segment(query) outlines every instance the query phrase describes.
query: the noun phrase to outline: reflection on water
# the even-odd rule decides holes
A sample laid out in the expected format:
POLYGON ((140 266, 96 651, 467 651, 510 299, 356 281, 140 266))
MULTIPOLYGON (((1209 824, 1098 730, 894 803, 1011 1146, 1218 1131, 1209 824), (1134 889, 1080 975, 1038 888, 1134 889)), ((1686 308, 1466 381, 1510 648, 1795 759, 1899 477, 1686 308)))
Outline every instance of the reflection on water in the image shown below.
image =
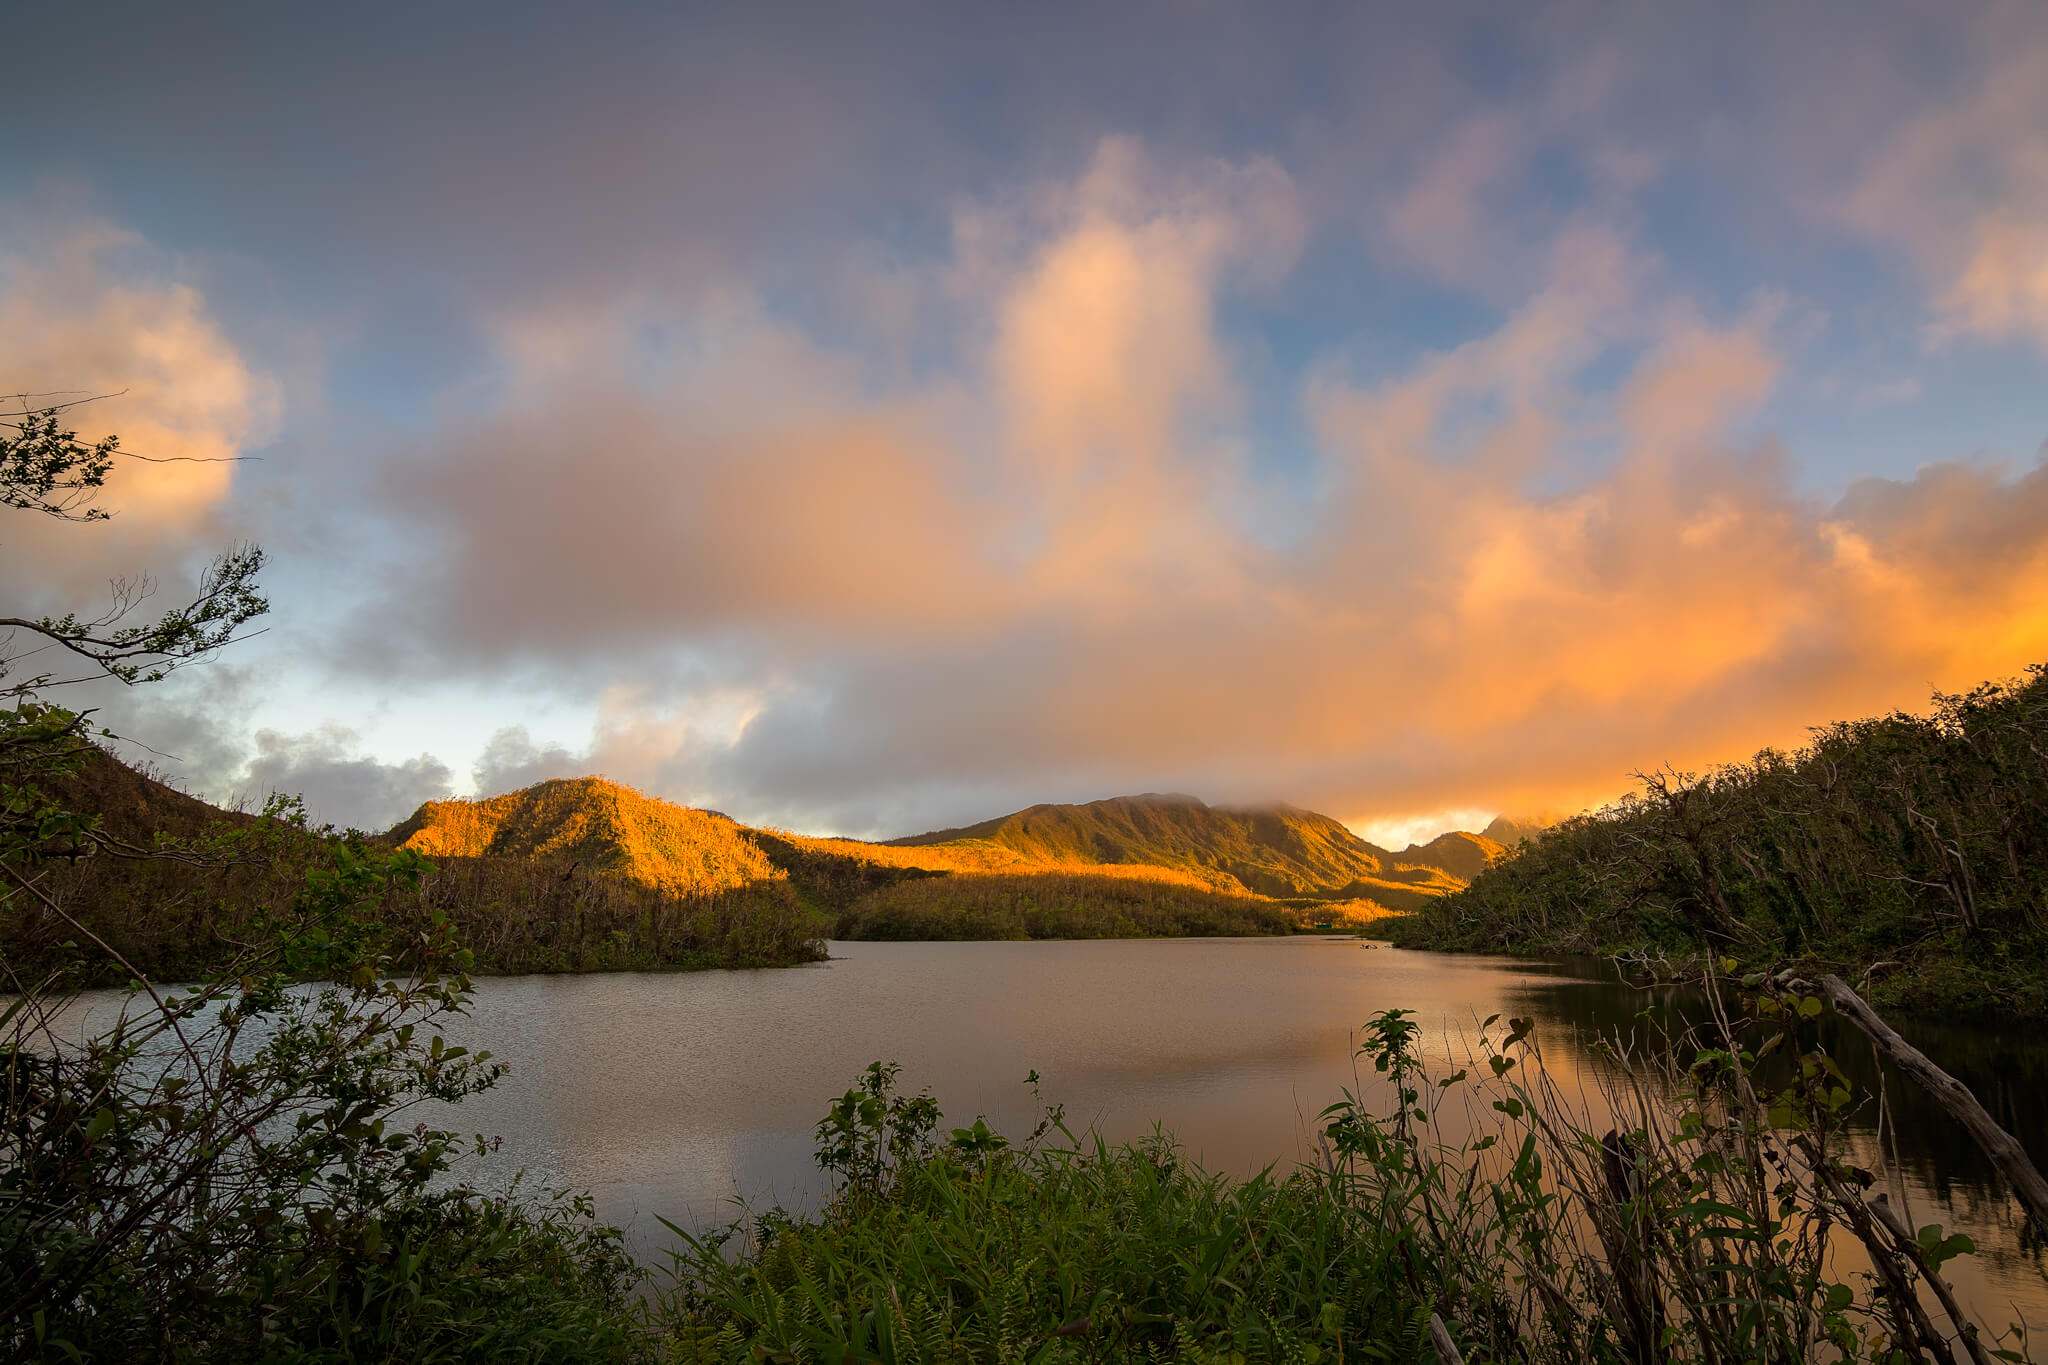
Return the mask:
MULTIPOLYGON (((1950 1193, 1980 1195, 1994 1187, 1993 1170, 1969 1137, 1925 1092, 1880 1061, 1871 1045, 1853 1025, 1831 1011, 1802 1025, 1802 1039, 1836 1057, 1858 1095, 1882 1095, 1889 1108, 1887 1154, 1892 1123, 1902 1135, 1896 1158, 1908 1173, 1946 1198, 1950 1193)), ((2018 1137, 2038 1164, 2048 1165, 2048 1046, 2031 1036, 1898 1017, 1893 1023, 1903 1035, 1967 1085, 1999 1124, 2018 1137)), ((1669 1035, 1709 1016, 1704 994, 1698 989, 1668 986, 1643 989, 1617 982, 1614 969, 1593 960, 1556 965, 1557 980, 1516 997, 1518 1004, 1553 1025, 1549 1035, 1564 1038, 1579 1053, 1592 1038, 1669 1035)), ((1875 1128, 1875 1110, 1858 1115, 1863 1126, 1875 1128)))
MULTIPOLYGON (((2048 1324, 2048 1257, 1987 1161, 1963 1128, 1921 1089, 1884 1062, 1854 1025, 1830 1012, 1800 1025, 1802 1045, 1824 1049, 1837 1060, 1858 1097, 1877 1097, 1881 1104, 1863 1104, 1852 1114, 1844 1154, 1878 1175, 1894 1207, 1914 1227, 1932 1223, 1971 1233, 1979 1252, 1943 1267, 1962 1301, 1995 1329, 2020 1320, 2036 1328, 2048 1324)), ((1587 961, 1556 966, 1557 980, 1510 994, 1514 1008, 1535 1014, 1553 1072, 1563 1058, 1576 1071, 1605 1067, 1588 1049, 1596 1038, 1646 1040, 1671 1038, 1712 1015, 1701 989, 1666 986, 1643 989, 1620 983, 1611 965, 1587 961)), ((1909 1040, 1966 1083, 2003 1126, 2018 1137, 2038 1164, 2048 1158, 2048 1047, 2011 1035, 1902 1018, 1894 1023, 1909 1040)), ((1868 1269, 1860 1249, 1851 1244, 1844 1252, 1845 1269, 1868 1269)), ((1763 1079, 1777 1081, 1766 1062, 1763 1079)))
MULTIPOLYGON (((503 1138, 501 1149, 470 1174, 487 1182, 524 1167, 537 1180, 593 1191, 602 1217, 625 1224, 643 1254, 667 1240, 653 1215, 700 1226, 729 1220, 736 1206, 813 1208, 824 1190, 810 1159, 812 1125, 861 1068, 878 1058, 900 1061, 908 1089, 931 1088, 954 1123, 982 1114, 1005 1132, 1026 1132, 1039 1112, 1021 1078, 1036 1068, 1046 1097, 1066 1104, 1071 1122, 1123 1141, 1164 1125, 1212 1169, 1238 1174, 1307 1157, 1317 1113, 1345 1087, 1362 1084, 1352 1060, 1356 1029, 1373 1010, 1413 1008, 1442 1056, 1488 1014, 1533 1016, 1552 1069, 1570 1080, 1595 1035, 1673 1025, 1699 1007, 1697 994, 1667 987, 1645 992, 1602 977, 1598 964, 1549 964, 1366 948, 1349 939, 833 944, 833 961, 804 969, 481 980, 472 1020, 449 1032, 513 1064, 506 1082, 449 1117, 453 1126, 503 1138)), ((1909 1084, 1886 1084, 1900 1138, 1898 1169, 1918 1220, 1972 1230, 1985 1252, 1974 1265, 1952 1263, 1961 1287, 2001 1325, 2016 1301, 2037 1324, 2048 1316, 2039 1252, 2020 1252, 2019 1221, 1965 1135, 1909 1084)), ((1968 1030, 1918 1028, 1909 1036, 1963 1077, 2040 1159, 2048 1135, 2048 1048, 1968 1030)), ((1825 1041, 1864 1093, 1875 1092, 1878 1068, 1860 1035, 1828 1018, 1825 1041)))

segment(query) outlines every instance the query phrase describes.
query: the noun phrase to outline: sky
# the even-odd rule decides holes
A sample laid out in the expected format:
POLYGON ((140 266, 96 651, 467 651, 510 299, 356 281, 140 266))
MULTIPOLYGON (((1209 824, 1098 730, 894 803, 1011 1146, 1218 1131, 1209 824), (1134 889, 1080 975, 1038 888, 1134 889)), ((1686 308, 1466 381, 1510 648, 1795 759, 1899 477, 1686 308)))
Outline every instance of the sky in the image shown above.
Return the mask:
POLYGON ((1384 841, 1611 799, 1638 769, 1734 761, 1830 720, 1905 708, 2048 659, 2048 7, 1825 1, 1792 5, 1477 4, 45 6, 9 19, 14 62, 0 98, 0 391, 105 393, 76 422, 167 463, 123 463, 94 525, 0 522, 0 587, 13 614, 93 608, 112 577, 149 573, 168 602, 226 545, 267 549, 268 630, 163 683, 85 698, 161 774, 219 801, 302 792, 315 819, 381 829, 427 800, 591 772, 756 823, 874 837, 961 824, 1034 803, 1157 790, 1321 809, 1384 841))

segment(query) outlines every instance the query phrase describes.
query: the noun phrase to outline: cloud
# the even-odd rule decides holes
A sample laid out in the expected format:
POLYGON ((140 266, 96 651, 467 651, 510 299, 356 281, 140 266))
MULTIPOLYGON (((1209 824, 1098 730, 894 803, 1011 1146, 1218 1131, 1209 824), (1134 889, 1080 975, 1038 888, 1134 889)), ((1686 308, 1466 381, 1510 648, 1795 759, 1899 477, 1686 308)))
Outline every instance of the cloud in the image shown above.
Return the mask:
MULTIPOLYGON (((1940 309, 1953 327, 1995 338, 2030 336, 2048 350, 2048 228, 2037 219, 2024 220, 2009 211, 1997 210, 1977 222, 1972 229, 1965 258, 1940 299, 1940 309)), ((2043 143, 2043 154, 2048 156, 2048 140, 2043 143)))
POLYGON ((268 727, 248 731, 245 718, 264 701, 274 680, 229 656, 155 685, 132 688, 101 682, 66 690, 65 705, 90 709, 94 724, 112 730, 116 754, 186 791, 231 809, 259 810, 272 793, 302 797, 313 822, 375 830, 387 829, 423 802, 452 795, 452 770, 428 752, 393 762, 366 753, 362 735, 333 721, 299 733, 268 727))
POLYGON ((590 767, 585 758, 559 745, 551 744, 543 748, 535 744, 525 725, 504 727, 494 733, 472 767, 473 791, 478 798, 486 798, 517 790, 547 779, 587 775, 590 767))
POLYGON ((1228 800, 1294 799, 1352 819, 1451 809, 1567 807, 1616 792, 1636 766, 1727 758, 1825 719, 1903 704, 2047 657, 2048 472, 1937 462, 1907 480, 1864 480, 1831 504, 1799 492, 1791 456, 1756 426, 1793 345, 1769 308, 1718 320, 1666 283, 1660 261, 1614 224, 1567 221, 1541 250, 1543 279, 1490 331, 1368 382, 1330 361, 1302 394, 1313 477, 1285 485, 1241 455, 1261 434, 1242 399, 1245 359, 1225 339, 1220 309, 1272 282, 1293 253, 1285 173, 1258 160, 1166 173, 1128 143, 1111 143, 1072 182, 964 209, 951 251, 907 287, 953 300, 952 333, 983 338, 954 368, 880 383, 848 354, 742 297, 654 300, 507 327, 501 404, 390 473, 424 552, 379 621, 414 651, 396 664, 430 672, 524 665, 579 679, 600 698, 590 743, 577 752, 502 733, 476 765, 481 788, 588 769, 766 822, 891 835, 1034 801, 1173 787, 1228 800), (1261 530, 1275 505, 1295 532, 1277 543, 1261 530))
POLYGON ((360 753, 361 736, 343 726, 329 725, 309 734, 287 735, 265 728, 254 735, 254 748, 241 773, 239 786, 248 793, 303 795, 308 812, 316 821, 371 830, 388 829, 424 802, 452 795, 451 770, 428 753, 390 764, 360 753))
MULTIPOLYGON (((448 677, 589 709, 590 734, 545 745, 514 724, 454 762, 486 790, 591 770, 760 819, 892 834, 1046 798, 1177 787, 1224 799, 1293 798, 1352 817, 1568 804, 1614 791, 1637 764, 1722 758, 1825 718, 1903 704, 2043 657, 2040 470, 1956 461, 1849 487, 1770 434, 1771 400, 1818 342, 1741 300, 1761 283, 1807 310, 1859 265, 1817 252, 1786 205, 1830 195, 1830 221, 1910 261, 1941 336, 2048 340, 2042 32, 2036 20, 1864 24, 1765 7, 1700 24, 1593 7, 1435 20, 1372 14, 1329 27, 1205 16, 1169 66, 1203 72, 1197 99, 1140 57, 1152 30, 1051 12, 995 38, 913 24, 881 54, 875 26, 790 35, 701 29, 689 45, 585 25, 547 50, 431 24, 403 54, 339 33, 278 115, 351 131, 349 156, 277 157, 270 125, 219 99, 220 78, 289 68, 220 51, 141 134, 169 165, 176 145, 228 148, 183 212, 254 206, 231 230, 297 291, 371 296, 349 391, 306 443, 343 451, 308 542, 366 547, 332 597, 368 596, 331 661, 354 701, 448 677), (976 71, 974 96, 944 105, 908 97, 936 71, 976 71), (350 121, 363 70, 388 71, 389 100, 350 121), (228 164, 285 177, 257 196, 228 164), (1351 261, 1361 229, 1383 274, 1351 261)), ((270 428, 266 383, 218 319, 224 295, 135 238, 86 222, 9 257, 0 358, 63 359, 50 384, 154 384, 118 428, 140 449, 244 450, 270 428)), ((226 781, 299 773, 364 812, 449 780, 437 759, 372 762, 344 732, 276 733, 209 758, 226 781)), ((233 468, 174 464, 115 529, 109 560, 155 565, 217 540, 233 468)), ((163 88, 123 36, 114 99, 147 109, 163 88)), ((1889 380, 1916 363, 1873 341, 1863 354, 1889 380)), ((1887 325, 1829 296, 1841 333, 1887 325)), ((1850 403, 1911 398, 1849 374, 1850 403)), ((246 35, 265 52, 305 47, 284 28, 246 35)), ((1953 400, 1933 360, 1923 413, 1953 400)))
POLYGON ((534 651, 664 648, 676 632, 701 641, 796 627, 854 640, 867 631, 914 638, 969 633, 1014 612, 1104 604, 1118 589, 1198 570, 1225 541, 1217 500, 1236 480, 1228 447, 1210 439, 1237 409, 1212 313, 1219 282, 1235 271, 1255 280, 1295 249, 1287 178, 1268 162, 1206 166, 1184 179, 1154 177, 1129 145, 1110 141, 1075 187, 1033 195, 1012 212, 1036 231, 994 248, 971 217, 950 273, 984 320, 985 352, 970 373, 877 393, 854 364, 746 297, 632 298, 607 309, 509 319, 500 326, 498 406, 388 470, 390 496, 429 553, 378 615, 412 623, 415 647, 446 658, 509 659, 534 651))
POLYGON ((10 516, 0 538, 6 562, 35 564, 35 572, 10 574, 34 599, 10 604, 32 610, 88 610, 107 579, 150 570, 179 578, 201 546, 216 547, 221 536, 218 514, 233 488, 236 457, 269 434, 277 415, 274 389, 252 369, 212 315, 205 296, 138 236, 91 217, 17 209, 1 219, 13 244, 0 250, 0 390, 27 395, 30 408, 75 397, 106 396, 69 412, 65 419, 88 442, 113 432, 136 459, 119 460, 96 504, 113 519, 86 527, 26 516, 10 516))
POLYGON ((1407 150, 1410 166, 1372 204, 1377 213, 1367 236, 1395 263, 1449 289, 1509 305, 1543 281, 1554 244, 1562 237, 1628 220, 1636 196, 1661 173, 1663 158, 1653 142, 1621 130, 1647 121, 1632 106, 1653 84, 1655 42, 1641 43, 1633 61, 1625 59, 1611 34, 1584 34, 1559 46, 1573 55, 1532 63, 1534 89, 1513 103, 1469 92, 1454 115, 1417 130, 1407 150))
POLYGON ((2030 340, 2048 352, 2048 156, 2048 35, 2031 6, 1990 7, 1958 25, 1955 81, 1881 136, 1836 211, 1854 229, 1903 249, 1923 272, 1938 321, 1934 336, 2030 340))

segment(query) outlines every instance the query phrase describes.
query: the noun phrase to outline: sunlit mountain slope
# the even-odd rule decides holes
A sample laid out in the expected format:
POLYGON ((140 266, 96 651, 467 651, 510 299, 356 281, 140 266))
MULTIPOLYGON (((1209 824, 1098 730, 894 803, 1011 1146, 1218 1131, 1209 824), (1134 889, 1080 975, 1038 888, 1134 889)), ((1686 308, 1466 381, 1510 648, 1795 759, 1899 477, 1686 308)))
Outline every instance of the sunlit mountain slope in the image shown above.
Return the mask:
POLYGON ((1412 844, 1392 857, 1397 864, 1438 869, 1460 882, 1468 882, 1509 850, 1509 846, 1484 835, 1454 831, 1443 834, 1426 844, 1412 844))
POLYGON ((1397 865, 1393 854, 1366 841, 1330 817, 1284 805, 1249 809, 1213 807, 1194 797, 1176 794, 1145 794, 1072 805, 1043 804, 975 825, 891 841, 899 848, 952 849, 985 844, 1012 851, 1036 867, 1065 868, 1093 865, 1146 865, 1178 870, 1210 883, 1270 896, 1371 895, 1374 888, 1400 890, 1434 886, 1435 876, 1397 865))
POLYGON ((1147 794, 1076 805, 1040 805, 983 824, 879 843, 749 828, 715 813, 684 808, 598 778, 552 780, 489 800, 430 802, 391 832, 392 840, 431 856, 503 856, 567 860, 594 871, 673 889, 714 889, 784 875, 819 909, 837 913, 859 897, 905 881, 934 876, 1062 874, 1171 883, 1233 895, 1371 899, 1394 909, 1463 885, 1462 867, 1479 867, 1498 847, 1471 835, 1448 836, 1398 859, 1326 816, 1285 806, 1257 809, 1214 808, 1191 796, 1147 794))
POLYGON ((664 890, 693 891, 733 887, 781 875, 750 831, 722 814, 675 805, 598 777, 548 780, 512 793, 480 801, 454 800, 428 803, 390 833, 393 841, 431 857, 506 856, 565 861, 598 873, 614 873, 664 890))

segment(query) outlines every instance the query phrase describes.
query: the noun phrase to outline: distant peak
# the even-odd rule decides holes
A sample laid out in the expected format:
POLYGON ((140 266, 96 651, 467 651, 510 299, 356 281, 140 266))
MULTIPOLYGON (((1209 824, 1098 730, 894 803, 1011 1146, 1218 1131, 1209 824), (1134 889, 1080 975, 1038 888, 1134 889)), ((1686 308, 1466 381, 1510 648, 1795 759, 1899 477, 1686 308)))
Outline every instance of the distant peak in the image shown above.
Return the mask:
POLYGON ((1533 815, 1511 816, 1503 814, 1491 821, 1482 832, 1483 836, 1509 848, 1514 848, 1525 840, 1535 840, 1558 822, 1557 817, 1548 815, 1533 815))

